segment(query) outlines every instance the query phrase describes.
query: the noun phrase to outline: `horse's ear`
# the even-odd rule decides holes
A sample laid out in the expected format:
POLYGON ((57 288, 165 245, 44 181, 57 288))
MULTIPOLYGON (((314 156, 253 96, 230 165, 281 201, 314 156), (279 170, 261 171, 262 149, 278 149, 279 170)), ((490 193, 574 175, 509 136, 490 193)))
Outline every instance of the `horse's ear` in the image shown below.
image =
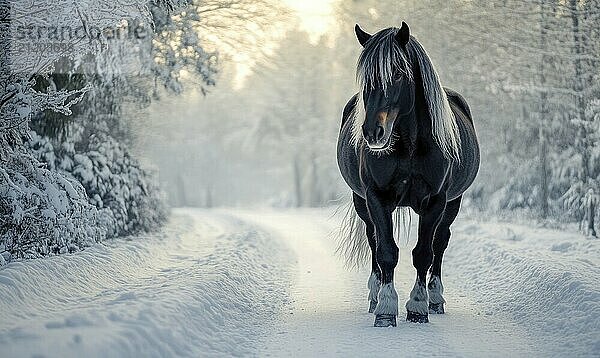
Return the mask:
POLYGON ((364 47, 366 43, 366 42, 373 36, 362 30, 358 24, 356 24, 355 27, 355 32, 358 40, 362 47, 363 46, 364 47))
POLYGON ((408 25, 403 21, 401 27, 396 35, 396 39, 401 46, 404 47, 408 42, 410 38, 410 31, 408 25))

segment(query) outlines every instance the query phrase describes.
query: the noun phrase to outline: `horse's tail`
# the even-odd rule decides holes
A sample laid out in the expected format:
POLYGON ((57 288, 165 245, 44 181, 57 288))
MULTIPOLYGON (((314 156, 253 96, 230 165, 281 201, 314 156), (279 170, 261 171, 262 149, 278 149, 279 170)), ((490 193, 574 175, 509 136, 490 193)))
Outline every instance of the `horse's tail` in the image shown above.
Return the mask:
POLYGON ((353 206, 352 199, 344 204, 341 204, 338 210, 344 213, 337 238, 337 243, 336 254, 344 259, 347 267, 352 268, 358 268, 369 262, 370 254, 370 249, 366 233, 366 225, 358 216, 353 206))
MULTIPOLYGON (((346 203, 342 203, 336 212, 344 212, 337 239, 336 254, 344 259, 345 263, 348 268, 359 268, 366 264, 370 264, 371 252, 366 234, 366 226, 362 219, 359 218, 351 200, 346 203)), ((401 236, 405 238, 404 245, 407 246, 410 233, 410 228, 412 220, 409 207, 398 207, 393 214, 393 234, 397 244, 401 236)))

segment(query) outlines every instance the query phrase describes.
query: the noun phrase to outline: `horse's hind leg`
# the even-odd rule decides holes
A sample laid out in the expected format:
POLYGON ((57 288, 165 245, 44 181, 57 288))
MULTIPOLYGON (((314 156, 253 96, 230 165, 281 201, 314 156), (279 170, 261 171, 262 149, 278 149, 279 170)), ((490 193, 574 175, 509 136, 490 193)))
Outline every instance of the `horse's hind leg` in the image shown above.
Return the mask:
POLYGON ((445 301, 443 297, 443 287, 441 279, 441 269, 443 254, 448 245, 449 239, 451 234, 450 230, 450 226, 453 222, 458 214, 462 196, 447 203, 442 219, 436 230, 433 245, 433 252, 434 254, 433 263, 430 270, 430 276, 428 285, 429 299, 429 313, 440 314, 444 314, 444 305, 445 301))
POLYGON ((381 274, 376 260, 375 251, 376 249, 375 232, 374 226, 369 216, 365 199, 353 193, 353 201, 355 209, 358 215, 365 224, 366 226, 366 234, 371 251, 371 265, 372 267, 370 276, 368 280, 367 286, 369 290, 368 301, 369 299, 369 313, 373 313, 377 304, 377 297, 381 284, 381 274))

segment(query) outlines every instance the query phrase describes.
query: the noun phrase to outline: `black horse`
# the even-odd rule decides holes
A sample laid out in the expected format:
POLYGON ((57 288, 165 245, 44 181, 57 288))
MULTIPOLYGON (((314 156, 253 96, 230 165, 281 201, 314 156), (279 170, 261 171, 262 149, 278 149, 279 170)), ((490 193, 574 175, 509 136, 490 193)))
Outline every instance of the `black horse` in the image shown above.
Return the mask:
MULTIPOLYGON (((450 226, 457 216, 463 194, 474 180, 478 170, 480 157, 478 144, 469 107, 461 95, 441 86, 439 78, 426 52, 417 40, 410 35, 408 26, 403 22, 401 28, 387 28, 371 36, 356 25, 355 30, 358 40, 363 47, 357 66, 357 80, 361 89, 347 104, 344 110, 337 150, 338 164, 343 178, 353 191, 353 202, 356 213, 366 225, 366 240, 362 234, 364 246, 371 251, 372 271, 369 281, 370 312, 375 314, 375 326, 395 326, 398 312, 398 299, 393 283, 394 269, 398 260, 398 248, 393 237, 393 212, 398 208, 412 208, 419 216, 418 241, 412 252, 413 264, 417 271, 416 282, 406 305, 408 322, 428 322, 428 313, 445 313, 441 272, 442 257, 450 237, 450 226), (426 281, 428 270, 431 276, 426 287, 426 281)), ((358 243, 346 242, 351 246, 358 243)))

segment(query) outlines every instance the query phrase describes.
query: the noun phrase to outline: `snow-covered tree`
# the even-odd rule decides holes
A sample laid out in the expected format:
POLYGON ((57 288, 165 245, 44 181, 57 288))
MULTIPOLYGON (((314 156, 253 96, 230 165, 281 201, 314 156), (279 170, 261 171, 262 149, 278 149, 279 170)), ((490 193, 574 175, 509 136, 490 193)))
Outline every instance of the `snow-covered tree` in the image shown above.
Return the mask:
POLYGON ((49 169, 31 154, 26 144, 30 138, 29 126, 32 115, 46 111, 69 115, 91 87, 87 85, 76 88, 57 88, 51 85, 43 89, 39 87, 39 80, 49 78, 59 60, 64 59, 76 63, 101 52, 109 44, 104 29, 121 27, 123 21, 135 19, 148 22, 150 14, 144 1, 132 1, 116 5, 109 1, 53 1, 35 0, 26 2, 0 1, 0 46, 2 50, 0 62, 0 254, 3 262, 15 258, 26 258, 77 250, 103 238, 108 230, 99 211, 89 201, 83 186, 74 178, 49 169))

